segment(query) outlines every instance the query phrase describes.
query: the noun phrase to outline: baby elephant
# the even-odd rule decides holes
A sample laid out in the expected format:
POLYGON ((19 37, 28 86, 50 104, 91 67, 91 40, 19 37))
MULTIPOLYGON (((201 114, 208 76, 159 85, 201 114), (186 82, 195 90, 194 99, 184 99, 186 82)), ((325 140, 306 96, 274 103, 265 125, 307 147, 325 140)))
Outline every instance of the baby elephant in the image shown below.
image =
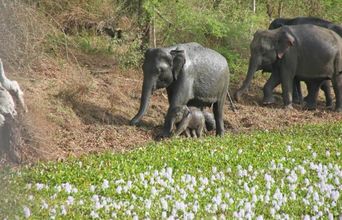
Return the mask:
POLYGON ((205 117, 202 111, 199 109, 195 107, 189 107, 185 105, 181 106, 179 106, 172 109, 172 115, 174 115, 176 128, 174 135, 177 136, 183 133, 184 132, 187 137, 191 137, 191 135, 196 138, 202 136, 203 129, 204 131, 205 129, 205 117))

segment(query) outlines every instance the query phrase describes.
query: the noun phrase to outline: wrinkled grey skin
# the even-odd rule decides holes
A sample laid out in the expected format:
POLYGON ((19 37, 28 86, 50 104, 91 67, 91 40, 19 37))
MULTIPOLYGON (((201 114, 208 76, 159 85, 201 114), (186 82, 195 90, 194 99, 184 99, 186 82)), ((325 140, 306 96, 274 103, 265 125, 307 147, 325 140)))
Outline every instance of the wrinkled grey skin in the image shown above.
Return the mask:
MULTIPOLYGON (((298 80, 315 80, 320 81, 328 79, 332 80, 334 90, 336 97, 336 111, 342 111, 342 74, 340 74, 342 70, 342 38, 332 31, 324 28, 313 25, 296 25, 292 26, 286 26, 273 30, 265 30, 256 32, 250 46, 251 50, 251 54, 247 76, 240 89, 236 92, 235 96, 238 100, 242 93, 246 91, 252 79, 255 72, 265 66, 272 65, 272 73, 270 78, 264 88, 265 97, 271 97, 273 88, 280 83, 282 84, 283 98, 285 107, 292 108, 292 97, 293 81, 296 76, 298 80)), ((317 86, 312 93, 316 94, 317 86)))
MULTIPOLYGON (((315 17, 298 17, 294 18, 278 18, 272 21, 268 29, 272 30, 280 27, 286 25, 290 25, 311 24, 327 28, 335 32, 342 37, 342 26, 333 23, 323 19, 315 17)), ((308 96, 303 99, 306 101, 308 109, 314 109, 316 106, 316 102, 318 94, 310 93, 316 90, 315 86, 319 86, 324 92, 326 99, 326 106, 331 108, 333 100, 331 93, 330 84, 330 80, 325 80, 320 84, 316 81, 305 81, 308 88, 308 96)), ((296 99, 300 102, 302 98, 301 88, 298 80, 295 80, 295 86, 293 92, 293 98, 296 99)), ((272 96, 271 98, 266 97, 265 100, 272 100, 272 96)))
POLYGON ((201 137, 203 132, 205 129, 205 118, 203 112, 199 109, 195 107, 188 107, 185 105, 181 106, 178 106, 170 110, 170 115, 172 115, 175 119, 175 125, 176 129, 174 133, 175 136, 178 136, 184 132, 187 137, 191 137, 192 136, 196 138, 201 137))
POLYGON ((140 108, 136 116, 131 120, 130 124, 134 125, 138 123, 146 111, 148 107, 151 95, 155 89, 166 88, 168 96, 169 106, 168 113, 165 118, 164 127, 160 137, 166 137, 170 135, 174 123, 174 119, 169 113, 171 108, 184 105, 200 107, 209 106, 213 105, 213 110, 215 118, 216 130, 216 135, 221 135, 224 133, 223 118, 223 109, 225 98, 228 92, 229 76, 229 69, 226 59, 221 55, 215 51, 204 47, 197 43, 188 43, 184 44, 180 44, 165 48, 157 48, 146 50, 143 67, 144 77, 140 108))

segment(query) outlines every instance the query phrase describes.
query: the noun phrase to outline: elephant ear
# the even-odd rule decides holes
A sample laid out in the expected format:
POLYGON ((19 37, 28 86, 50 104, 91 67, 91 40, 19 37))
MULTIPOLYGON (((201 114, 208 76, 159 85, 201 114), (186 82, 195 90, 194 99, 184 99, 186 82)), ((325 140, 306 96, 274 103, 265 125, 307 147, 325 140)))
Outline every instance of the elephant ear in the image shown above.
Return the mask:
POLYGON ((279 36, 277 46, 277 56, 279 59, 283 59, 282 58, 289 48, 293 46, 295 41, 295 39, 290 33, 286 31, 282 31, 279 36))
POLYGON ((173 79, 176 80, 181 72, 186 61, 185 56, 185 52, 184 50, 180 50, 177 48, 176 50, 172 50, 170 53, 172 57, 173 61, 172 69, 173 79))

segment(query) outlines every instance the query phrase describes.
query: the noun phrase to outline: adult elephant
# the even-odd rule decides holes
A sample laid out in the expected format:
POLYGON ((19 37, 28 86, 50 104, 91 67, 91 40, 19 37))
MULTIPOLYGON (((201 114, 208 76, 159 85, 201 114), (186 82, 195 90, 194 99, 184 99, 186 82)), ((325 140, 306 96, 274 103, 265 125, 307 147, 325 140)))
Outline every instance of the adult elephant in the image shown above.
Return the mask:
POLYGON ((160 137, 165 137, 170 135, 173 124, 174 118, 170 117, 170 110, 178 106, 187 105, 199 107, 210 106, 213 104, 213 109, 216 127, 216 134, 221 136, 224 132, 223 119, 223 109, 225 98, 228 92, 229 76, 229 69, 226 59, 221 55, 215 51, 204 47, 197 43, 186 43, 175 45, 170 47, 149 49, 146 51, 143 66, 144 77, 142 89, 140 108, 136 116, 131 120, 130 124, 134 125, 138 123, 147 110, 151 95, 155 89, 166 88, 169 102, 169 109, 165 119, 163 131, 160 137))
MULTIPOLYGON (((266 92, 272 92, 273 88, 281 82, 282 88, 283 99, 285 107, 292 108, 292 97, 293 81, 295 77, 299 80, 314 80, 319 82, 327 79, 331 79, 333 84, 336 100, 336 111, 342 111, 342 38, 332 31, 328 29, 313 25, 295 25, 293 26, 285 26, 272 30, 264 30, 256 32, 250 46, 251 50, 251 54, 247 76, 242 85, 238 90, 234 96, 238 99, 246 91, 256 71, 264 66, 271 66, 272 70, 271 76, 264 88, 265 96, 272 96, 266 92)), ((313 90, 318 90, 318 86, 313 90)))
POLYGON ((294 18, 278 18, 272 21, 270 24, 268 29, 275 29, 285 25, 293 25, 308 24, 312 24, 318 26, 324 27, 329 29, 335 32, 342 37, 342 26, 320 18, 314 17, 298 17, 294 18))
MULTIPOLYGON (((338 25, 326 20, 320 18, 314 17, 297 17, 295 18, 277 18, 271 22, 268 29, 272 30, 281 27, 285 25, 290 25, 311 24, 329 29, 339 34, 342 38, 342 26, 338 25)), ((325 95, 326 101, 326 106, 331 107, 333 99, 331 93, 330 84, 330 80, 324 80, 321 84, 316 81, 309 81, 311 80, 305 82, 307 86, 308 90, 308 95, 305 99, 308 109, 314 109, 316 106, 316 102, 318 94, 318 91, 315 87, 319 86, 323 91, 325 95), (313 91, 317 91, 315 94, 313 91)), ((302 97, 300 83, 298 80, 294 80, 293 98, 301 101, 302 97)), ((269 97, 264 97, 264 103, 268 103, 273 102, 273 96, 269 97)), ((265 93, 270 94, 269 91, 265 93)))

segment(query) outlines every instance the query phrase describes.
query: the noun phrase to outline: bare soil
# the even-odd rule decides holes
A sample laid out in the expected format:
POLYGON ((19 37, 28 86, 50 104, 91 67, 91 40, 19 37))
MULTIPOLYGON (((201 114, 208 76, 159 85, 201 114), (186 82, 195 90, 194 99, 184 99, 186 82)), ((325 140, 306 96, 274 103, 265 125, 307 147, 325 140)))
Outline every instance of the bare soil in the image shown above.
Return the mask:
MULTIPOLYGON (((62 160, 70 155, 76 157, 86 154, 107 151, 121 152, 143 146, 147 142, 153 141, 160 130, 163 123, 163 118, 168 106, 167 98, 165 90, 156 91, 152 98, 148 111, 138 126, 129 126, 129 121, 137 112, 139 108, 142 83, 142 70, 122 70, 116 65, 114 60, 98 56, 89 56, 85 57, 79 56, 78 60, 79 65, 72 64, 50 59, 43 60, 37 65, 33 73, 11 73, 20 82, 25 92, 25 96, 29 111, 24 117, 23 128, 25 135, 23 146, 20 150, 23 163, 29 163, 41 160, 62 160)), ((323 97, 319 97, 318 109, 314 111, 306 111, 296 104, 294 110, 283 109, 279 90, 276 91, 277 102, 271 106, 262 106, 260 102, 262 95, 261 89, 266 77, 258 74, 247 94, 243 96, 241 103, 235 103, 238 111, 233 113, 227 99, 225 110, 224 121, 227 133, 233 133, 250 132, 256 130, 265 130, 282 129, 297 124, 311 124, 341 121, 342 114, 326 109, 323 97)), ((231 95, 240 84, 244 76, 240 76, 241 80, 233 80, 239 83, 231 83, 230 90, 231 95)), ((212 133, 206 135, 215 135, 212 133)))

